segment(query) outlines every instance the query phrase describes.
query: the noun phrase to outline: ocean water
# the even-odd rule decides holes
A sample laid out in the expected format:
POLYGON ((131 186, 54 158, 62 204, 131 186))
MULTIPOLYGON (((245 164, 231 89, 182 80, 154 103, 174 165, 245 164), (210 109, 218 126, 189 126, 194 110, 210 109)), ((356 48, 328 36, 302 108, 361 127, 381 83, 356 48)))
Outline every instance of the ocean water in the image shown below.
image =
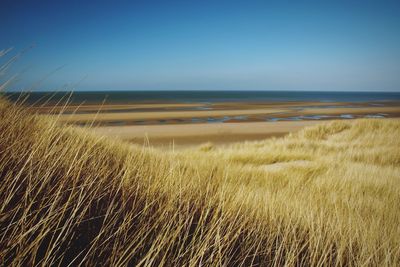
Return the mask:
POLYGON ((4 92, 1 94, 13 101, 24 99, 29 104, 40 104, 46 102, 54 103, 68 101, 73 104, 92 103, 123 103, 146 102, 164 102, 183 103, 200 102, 204 103, 221 102, 266 102, 307 101, 330 102, 357 102, 380 101, 400 101, 400 92, 355 92, 293 91, 109 91, 87 92, 77 92, 41 92, 21 93, 4 92))

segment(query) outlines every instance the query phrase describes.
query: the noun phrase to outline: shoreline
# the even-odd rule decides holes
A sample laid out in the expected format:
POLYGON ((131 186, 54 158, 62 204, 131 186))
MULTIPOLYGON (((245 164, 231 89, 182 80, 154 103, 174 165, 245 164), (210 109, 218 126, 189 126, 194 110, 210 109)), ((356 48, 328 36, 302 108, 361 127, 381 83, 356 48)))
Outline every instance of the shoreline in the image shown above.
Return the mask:
MULTIPOLYGON (((320 120, 345 119, 356 118, 389 118, 400 117, 400 106, 359 106, 355 107, 347 105, 334 106, 330 103, 329 105, 307 106, 302 105, 290 106, 278 105, 274 107, 270 106, 254 106, 253 109, 247 107, 239 106, 235 108, 200 110, 172 110, 152 111, 110 112, 95 113, 91 112, 75 114, 61 114, 57 115, 58 120, 65 123, 76 124, 83 126, 90 124, 97 127, 108 126, 153 125, 216 123, 266 122, 273 121, 297 121, 320 120)), ((44 114, 51 116, 53 114, 44 114)))

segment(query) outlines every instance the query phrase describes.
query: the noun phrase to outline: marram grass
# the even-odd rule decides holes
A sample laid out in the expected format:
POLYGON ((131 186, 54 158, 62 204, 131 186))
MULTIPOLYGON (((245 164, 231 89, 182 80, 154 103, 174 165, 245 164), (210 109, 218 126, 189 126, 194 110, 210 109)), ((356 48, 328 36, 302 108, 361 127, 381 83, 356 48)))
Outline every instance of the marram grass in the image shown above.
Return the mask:
POLYGON ((364 266, 400 266, 400 121, 387 119, 336 121, 309 128, 283 138, 234 145, 220 148, 207 144, 197 149, 166 152, 96 136, 86 130, 58 124, 54 119, 32 115, 25 109, 0 99, 0 264, 6 266, 94 266, 364 266))

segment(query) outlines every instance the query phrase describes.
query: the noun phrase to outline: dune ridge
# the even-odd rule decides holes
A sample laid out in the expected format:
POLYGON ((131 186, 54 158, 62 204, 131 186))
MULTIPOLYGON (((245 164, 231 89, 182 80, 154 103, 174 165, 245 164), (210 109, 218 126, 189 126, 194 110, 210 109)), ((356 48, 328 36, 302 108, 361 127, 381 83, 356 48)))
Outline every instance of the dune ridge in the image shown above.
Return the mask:
POLYGON ((400 264, 400 231, 398 225, 400 218, 400 138, 400 121, 396 119, 371 119, 347 121, 335 121, 310 127, 284 137, 249 143, 242 143, 220 148, 209 143, 192 150, 176 151, 162 151, 149 147, 142 147, 96 135, 84 129, 58 123, 57 119, 33 115, 17 105, 0 99, 0 264, 5 265, 49 265, 158 266, 352 266, 395 266, 400 264))

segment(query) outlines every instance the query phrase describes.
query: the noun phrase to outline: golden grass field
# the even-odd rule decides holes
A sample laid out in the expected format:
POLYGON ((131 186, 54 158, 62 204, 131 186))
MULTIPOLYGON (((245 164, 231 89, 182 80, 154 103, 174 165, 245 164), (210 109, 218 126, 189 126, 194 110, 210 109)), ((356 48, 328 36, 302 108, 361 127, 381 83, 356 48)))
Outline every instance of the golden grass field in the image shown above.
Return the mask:
POLYGON ((400 121, 396 119, 373 119, 328 122, 309 127, 281 138, 216 147, 211 143, 185 150, 165 151, 99 136, 85 129, 58 123, 56 118, 40 117, 14 104, 0 101, 0 264, 6 266, 78 266, 308 266, 400 266, 400 121))

